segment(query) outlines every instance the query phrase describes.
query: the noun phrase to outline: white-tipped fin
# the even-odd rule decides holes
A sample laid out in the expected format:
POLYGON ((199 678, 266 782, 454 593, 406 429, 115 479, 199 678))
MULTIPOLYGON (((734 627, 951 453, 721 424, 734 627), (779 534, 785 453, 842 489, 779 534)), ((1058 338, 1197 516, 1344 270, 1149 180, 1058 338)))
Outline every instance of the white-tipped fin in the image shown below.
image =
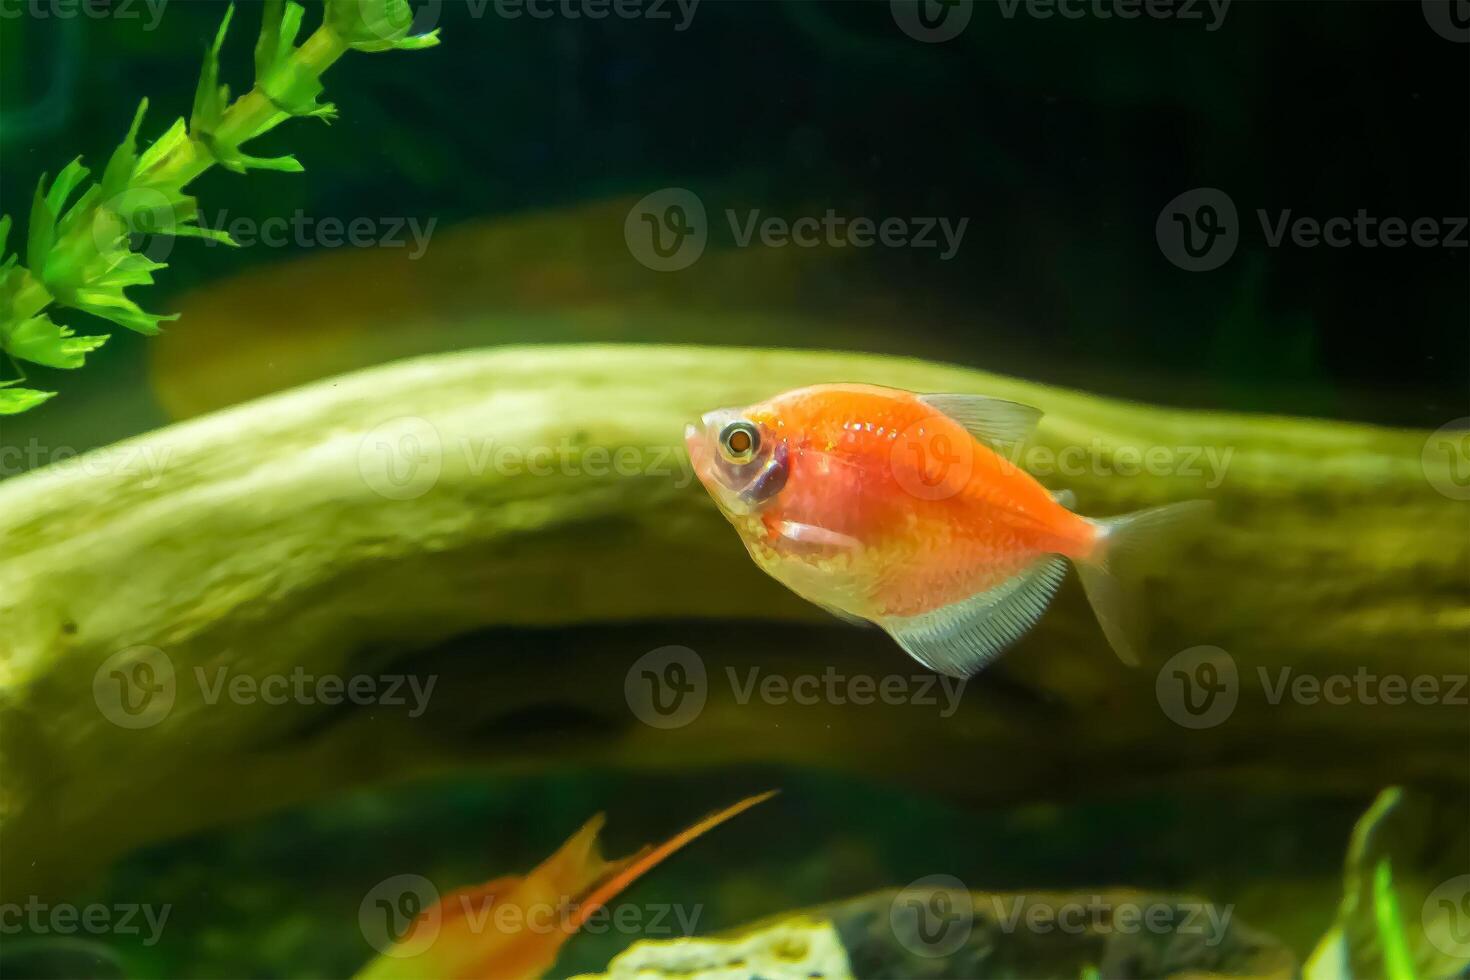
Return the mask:
POLYGON ((1120 573, 1126 566, 1146 557, 1182 526, 1204 518, 1212 508, 1209 501, 1187 501, 1093 521, 1101 528, 1096 553, 1089 560, 1077 562, 1077 567, 1084 590, 1109 644, 1122 661, 1131 666, 1139 665, 1137 637, 1140 619, 1136 602, 1120 573))
POLYGON ((1039 409, 1017 402, 967 394, 928 394, 919 396, 920 402, 961 424, 977 439, 993 447, 1006 446, 1024 441, 1033 433, 1043 413, 1039 409))
POLYGON ((1056 554, 1041 558, 1022 573, 996 587, 922 615, 910 617, 889 617, 878 622, 906 651, 925 667, 950 676, 966 679, 979 671, 1036 624, 1066 574, 1066 560, 1056 554))
POLYGON ((1077 502, 1076 494, 1071 489, 1063 489, 1052 493, 1053 500, 1062 507, 1071 510, 1075 510, 1077 502))

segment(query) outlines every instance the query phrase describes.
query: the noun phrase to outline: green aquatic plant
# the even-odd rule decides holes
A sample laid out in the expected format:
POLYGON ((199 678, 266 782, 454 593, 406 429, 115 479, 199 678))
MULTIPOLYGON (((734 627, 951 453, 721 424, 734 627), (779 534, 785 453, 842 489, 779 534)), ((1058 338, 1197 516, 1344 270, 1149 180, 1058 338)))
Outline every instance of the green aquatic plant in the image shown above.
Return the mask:
POLYGON ((1413 956, 1403 924, 1398 896, 1393 884, 1390 860, 1386 857, 1379 860, 1375 868, 1373 888, 1374 900, 1374 912, 1377 928, 1377 934, 1387 980, 1415 980, 1416 974, 1413 956))
POLYGON ((255 79, 251 90, 234 101, 220 79, 219 57, 234 11, 230 6, 207 52, 189 120, 180 118, 140 154, 137 141, 149 103, 143 98, 124 139, 111 156, 99 180, 88 182, 90 172, 77 157, 49 183, 43 174, 34 194, 26 239, 14 254, 8 250, 11 217, 0 217, 0 347, 19 376, 0 382, 0 415, 15 415, 48 401, 56 393, 20 386, 26 379, 21 362, 59 369, 76 369, 110 338, 106 334, 82 335, 52 319, 47 310, 57 306, 88 313, 144 335, 158 334, 161 322, 175 317, 148 313, 126 294, 128 287, 152 284, 154 274, 167 266, 139 249, 146 236, 192 236, 235 244, 225 232, 200 226, 198 202, 184 188, 215 164, 240 174, 255 168, 299 173, 303 168, 293 156, 256 157, 243 152, 242 145, 294 117, 334 118, 335 106, 319 101, 322 74, 347 51, 417 50, 437 44, 437 31, 410 36, 412 13, 406 0, 325 0, 322 24, 297 47, 305 9, 293 0, 266 0, 254 53, 255 79))

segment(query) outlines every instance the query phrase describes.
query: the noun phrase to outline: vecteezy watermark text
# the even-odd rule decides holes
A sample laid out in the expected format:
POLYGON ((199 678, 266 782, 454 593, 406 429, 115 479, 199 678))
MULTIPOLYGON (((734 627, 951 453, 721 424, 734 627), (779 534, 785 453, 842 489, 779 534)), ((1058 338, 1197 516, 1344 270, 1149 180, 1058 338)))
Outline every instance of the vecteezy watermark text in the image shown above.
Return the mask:
POLYGON ((1130 21, 1139 19, 1170 20, 1185 22, 1202 22, 1206 32, 1214 32, 1222 26, 1232 0, 997 0, 1002 16, 1009 21, 1021 13, 1032 18, 1044 20, 1056 17, 1069 20, 1093 19, 1130 21))
MULTIPOLYGON (((370 217, 361 215, 348 219, 333 216, 315 217, 297 209, 288 216, 273 216, 262 219, 243 216, 232 217, 223 209, 210 218, 199 221, 202 227, 227 233, 236 245, 246 247, 333 249, 345 247, 362 248, 407 249, 407 259, 416 260, 425 255, 438 221, 437 216, 422 220, 415 216, 370 217)), ((207 247, 221 244, 215 238, 204 238, 207 247)))
POLYGON ((13 902, 0 903, 0 935, 16 935, 22 933, 35 937, 52 935, 63 936, 82 934, 97 936, 143 936, 142 945, 149 948, 158 942, 172 909, 171 905, 154 906, 149 904, 123 903, 112 904, 94 903, 80 906, 69 904, 50 904, 33 895, 23 903, 13 902))
POLYGON ((374 493, 391 500, 414 500, 432 491, 450 464, 472 478, 492 473, 502 476, 592 478, 645 476, 671 480, 676 489, 683 489, 694 480, 693 470, 683 449, 672 444, 616 447, 582 443, 565 436, 556 444, 523 444, 487 436, 446 438, 432 422, 418 417, 398 417, 378 425, 361 439, 357 461, 359 473, 366 486, 374 493))
POLYGON ((150 31, 156 28, 169 0, 0 0, 0 20, 13 20, 27 17, 42 20, 68 20, 80 18, 97 20, 109 18, 123 20, 146 19, 142 30, 150 31))
MULTIPOLYGON (((923 671, 909 674, 876 675, 844 672, 831 665, 820 672, 806 672, 789 675, 752 667, 742 670, 727 665, 722 674, 735 703, 742 706, 755 702, 778 706, 810 707, 820 705, 868 707, 909 705, 936 709, 943 719, 956 713, 965 688, 964 680, 923 671)), ((709 673, 702 657, 685 646, 665 646, 638 657, 625 676, 624 696, 633 715, 649 726, 662 729, 682 728, 698 719, 709 697, 709 673)))
MULTIPOLYGON (((222 665, 211 667, 195 666, 190 674, 203 705, 214 706, 223 701, 238 706, 324 705, 333 706, 345 704, 407 709, 408 718, 418 718, 425 712, 437 682, 437 675, 310 673, 299 665, 287 672, 247 673, 222 665)), ((122 728, 141 729, 155 726, 170 714, 178 698, 179 681, 172 660, 158 647, 137 646, 118 651, 102 663, 93 675, 93 696, 100 712, 110 721, 122 728)))
MULTIPOLYGON (((1465 248, 1470 245, 1470 218, 1461 215, 1407 217, 1378 215, 1360 207, 1352 215, 1322 216, 1300 215, 1290 208, 1274 209, 1256 208, 1254 214, 1266 247, 1394 249, 1401 248, 1465 248)), ((1187 271, 1209 271, 1221 267, 1234 253, 1242 240, 1243 226, 1232 198, 1222 189, 1205 187, 1188 190, 1169 201, 1158 215, 1155 228, 1159 248, 1169 261, 1187 271)))
POLYGON ((126 475, 144 477, 138 485, 140 489, 152 489, 158 485, 170 461, 171 449, 143 442, 132 444, 128 443, 81 452, 66 446, 49 446, 32 437, 24 445, 0 446, 0 478, 15 476, 45 466, 61 469, 74 468, 91 477, 126 475))
MULTIPOLYGON (((1354 671, 1320 675, 1287 666, 1256 666, 1254 694, 1273 707, 1287 703, 1307 707, 1437 705, 1470 706, 1470 675, 1382 673, 1360 665, 1354 671)), ((1156 696, 1162 710, 1175 723, 1190 729, 1212 728, 1224 723, 1234 712, 1244 692, 1239 667, 1229 652, 1214 646, 1196 646, 1177 653, 1162 666, 1156 678, 1156 696)))
POLYGON ((410 34, 426 34, 439 26, 447 3, 473 20, 480 20, 490 15, 509 21, 549 22, 553 21, 598 22, 606 20, 643 21, 658 25, 672 25, 676 34, 688 30, 702 0, 415 0, 410 34))
MULTIPOLYGON (((912 217, 892 216, 878 217, 843 215, 831 207, 819 215, 776 216, 759 209, 726 209, 722 210, 729 241, 734 247, 862 249, 876 247, 935 251, 942 262, 957 255, 970 221, 969 217, 919 216, 912 217)), ((688 189, 671 186, 645 196, 631 208, 624 221, 625 241, 632 256, 641 264, 656 271, 671 272, 688 268, 701 257, 710 240, 712 228, 703 199, 688 189)))
POLYGON ((505 896, 461 891, 441 900, 441 892, 430 879, 418 874, 400 874, 381 881, 366 893, 359 907, 359 927, 368 944, 381 953, 400 959, 421 955, 436 942, 446 918, 475 935, 544 935, 577 933, 635 935, 655 937, 689 936, 696 932, 704 906, 662 903, 640 904, 624 902, 599 907, 584 918, 574 897, 531 902, 514 901, 505 896))
MULTIPOLYGON (((1102 21, 1171 20, 1189 23, 1203 23, 1207 32, 1214 32, 1222 26, 1232 0, 996 0, 996 5, 1005 21, 1022 16, 1040 21, 1093 19, 1102 21)), ((973 0, 890 0, 891 15, 898 27, 911 38, 926 43, 943 43, 957 38, 971 22, 976 4, 973 0)))
POLYGON ((512 20, 524 17, 536 20, 549 20, 554 19, 599 21, 610 18, 626 20, 644 20, 656 22, 671 22, 675 32, 684 32, 691 24, 701 0, 463 0, 473 10, 476 5, 483 9, 489 1, 498 17, 512 20))
POLYGON ((889 926, 900 945, 917 955, 930 958, 950 956, 966 943, 979 921, 1007 935, 1019 933, 1089 936, 1148 934, 1198 937, 1205 946, 1215 947, 1226 939, 1235 907, 1195 901, 1117 897, 1100 894, 1063 896, 1059 895, 989 894, 977 906, 976 897, 963 882, 951 875, 937 874, 917 879, 900 890, 890 903, 889 926))

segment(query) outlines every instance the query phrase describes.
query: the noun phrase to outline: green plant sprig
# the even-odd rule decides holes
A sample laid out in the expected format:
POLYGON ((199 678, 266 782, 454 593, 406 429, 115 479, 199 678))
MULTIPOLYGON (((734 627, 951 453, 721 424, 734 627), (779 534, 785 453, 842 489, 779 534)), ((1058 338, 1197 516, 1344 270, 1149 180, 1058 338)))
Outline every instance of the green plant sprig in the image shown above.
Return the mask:
POLYGON ((149 103, 143 99, 125 136, 96 182, 77 157, 49 185, 43 174, 33 199, 22 265, 19 254, 6 250, 12 219, 0 215, 0 349, 19 376, 0 382, 0 415, 16 415, 48 401, 55 393, 26 387, 22 362, 63 369, 77 369, 110 335, 79 335, 54 321, 47 311, 54 306, 83 311, 144 335, 157 334, 160 322, 177 317, 147 313, 125 294, 127 287, 152 284, 154 274, 167 266, 134 249, 140 235, 210 238, 234 246, 228 233, 200 226, 198 202, 183 189, 215 164, 238 173, 259 169, 298 172, 304 169, 293 156, 253 157, 240 147, 292 117, 314 117, 329 122, 337 115, 334 105, 318 101, 323 88, 319 77, 347 51, 417 50, 438 44, 438 31, 410 36, 412 13, 406 0, 325 0, 322 24, 297 47, 305 9, 295 0, 265 0, 260 34, 254 50, 255 85, 232 103, 228 86, 221 84, 219 57, 234 11, 230 6, 204 61, 189 121, 179 118, 141 154, 136 143, 149 103))

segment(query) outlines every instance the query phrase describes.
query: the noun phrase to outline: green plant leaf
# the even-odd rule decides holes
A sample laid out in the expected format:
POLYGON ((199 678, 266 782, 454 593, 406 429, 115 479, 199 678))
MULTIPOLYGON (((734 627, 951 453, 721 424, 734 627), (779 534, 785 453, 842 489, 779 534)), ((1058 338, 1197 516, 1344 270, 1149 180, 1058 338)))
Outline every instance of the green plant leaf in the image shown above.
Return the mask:
POLYGON ((1396 893, 1393 886, 1390 861, 1387 857, 1379 859, 1374 872, 1374 912, 1377 924, 1377 933, 1387 980, 1417 980, 1413 957, 1403 925, 1396 893))
POLYGON ((229 87, 219 83, 220 71, 219 56, 233 16, 234 7, 231 3, 227 8, 212 45, 207 49, 196 92, 188 129, 196 135, 212 132, 219 123, 229 102, 229 87))
MULTIPOLYGON (((254 51, 254 62, 255 78, 258 85, 281 61, 283 47, 288 51, 296 36, 296 28, 292 29, 289 37, 285 37, 285 21, 283 0, 265 0, 261 28, 254 51)), ((297 28, 300 23, 297 16, 297 28)))
POLYGON ((87 354, 101 347, 109 339, 108 335, 76 336, 71 329, 57 324, 44 313, 22 322, 11 331, 5 345, 6 351, 15 358, 48 367, 71 370, 83 366, 87 354))
POLYGON ((118 289, 82 289, 67 300, 66 305, 94 315, 141 334, 152 336, 160 332, 159 323, 177 319, 177 314, 164 316, 147 313, 118 289))
MULTIPOLYGON (((298 173, 304 169, 294 156, 257 157, 241 152, 240 145, 294 115, 332 120, 336 107, 319 101, 322 74, 348 47, 363 50, 428 47, 437 42, 436 34, 410 38, 412 15, 407 0, 327 0, 323 25, 302 48, 295 46, 306 10, 295 0, 263 0, 261 29, 254 49, 256 92, 245 104, 231 104, 229 87, 221 82, 220 56, 235 12, 231 3, 205 53, 189 119, 176 118, 166 131, 140 153, 138 139, 149 104, 142 98, 122 141, 116 146, 98 180, 88 184, 89 170, 76 157, 51 181, 43 174, 34 192, 22 266, 19 254, 7 252, 11 218, 0 215, 0 348, 15 359, 55 368, 74 369, 109 339, 106 335, 80 336, 53 321, 45 311, 52 304, 83 311, 142 334, 156 334, 168 316, 148 313, 124 293, 128 287, 153 284, 153 274, 167 266, 133 250, 136 235, 173 235, 236 244, 226 231, 200 226, 197 200, 183 191, 188 183, 213 164, 241 173, 254 168, 298 173)), ((22 379, 2 383, 5 414, 15 414, 48 400, 54 393, 14 387, 22 379)))
POLYGON ((407 0, 326 0, 325 24, 354 50, 373 52, 397 49, 402 50, 413 50, 431 47, 438 43, 438 29, 427 34, 411 36, 408 33, 412 26, 413 15, 407 0))
POLYGON ((123 141, 114 151, 105 169, 101 183, 101 194, 104 201, 109 201, 123 191, 132 177, 138 164, 136 143, 141 124, 148 108, 148 99, 143 97, 130 127, 123 141))
POLYGON ((13 388, 15 381, 0 382, 0 416, 17 415, 36 407, 54 397, 57 393, 25 388, 13 388))
POLYGON ((29 224, 26 258, 27 264, 38 272, 42 269, 55 241, 55 214, 49 209, 45 190, 47 175, 42 173, 34 195, 29 224))
POLYGON ((77 187, 86 179, 90 172, 81 162, 79 157, 70 162, 58 175, 47 194, 47 206, 53 215, 61 215, 66 209, 66 202, 77 187))
POLYGON ((134 172, 141 178, 140 183, 147 184, 146 176, 150 170, 179 150, 180 146, 188 142, 189 136, 186 121, 181 117, 176 119, 166 132, 141 153, 134 172))

